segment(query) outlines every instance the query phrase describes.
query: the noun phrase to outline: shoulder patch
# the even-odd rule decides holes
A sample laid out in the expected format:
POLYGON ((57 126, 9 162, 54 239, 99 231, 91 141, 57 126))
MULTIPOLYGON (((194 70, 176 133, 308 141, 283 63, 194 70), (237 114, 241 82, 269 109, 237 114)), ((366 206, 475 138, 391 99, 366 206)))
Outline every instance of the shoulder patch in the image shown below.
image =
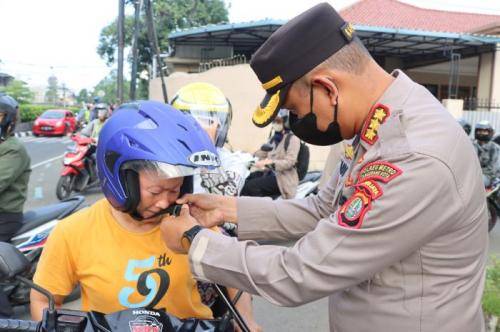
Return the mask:
POLYGON ((361 228, 363 221, 365 215, 371 207, 371 198, 366 195, 363 191, 357 191, 343 204, 338 213, 338 221, 339 225, 344 227, 357 229, 361 228))
POLYGON ((369 163, 363 167, 360 171, 358 175, 358 184, 366 180, 375 180, 387 183, 396 177, 403 173, 401 169, 392 164, 388 162, 380 161, 369 163))
POLYGON ((378 139, 378 132, 380 125, 386 121, 390 114, 389 108, 381 104, 377 104, 372 108, 364 125, 361 134, 361 139, 372 146, 378 139))
MULTIPOLYGON (((371 209, 372 201, 376 200, 384 194, 379 182, 387 183, 396 177, 402 174, 402 170, 390 163, 382 161, 376 161, 366 165, 361 169, 356 182, 354 185, 355 191, 353 195, 343 203, 337 213, 338 225, 349 228, 357 229, 361 228, 366 213, 371 209)), ((347 182, 349 182, 349 177, 347 182)))
POLYGON ((364 190, 369 196, 372 200, 374 200, 380 197, 383 193, 382 189, 375 181, 371 180, 366 180, 366 181, 359 183, 356 184, 356 188, 364 190))

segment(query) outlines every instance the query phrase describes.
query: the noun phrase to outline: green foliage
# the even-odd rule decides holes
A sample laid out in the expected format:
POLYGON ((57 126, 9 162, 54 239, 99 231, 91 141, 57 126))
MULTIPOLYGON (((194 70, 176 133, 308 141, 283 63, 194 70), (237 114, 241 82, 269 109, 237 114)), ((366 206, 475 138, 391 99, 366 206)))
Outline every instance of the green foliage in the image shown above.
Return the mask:
MULTIPOLYGON (((20 118, 21 122, 26 122, 33 121, 41 114, 45 111, 51 109, 61 109, 61 106, 49 105, 42 105, 24 104, 20 104, 20 118)), ((69 110, 76 114, 78 113, 79 109, 78 107, 65 107, 69 110)))
POLYGON ((48 86, 45 95, 46 102, 53 104, 55 104, 58 100, 58 81, 56 77, 51 75, 48 79, 48 86))
POLYGON ((81 102, 87 103, 91 101, 91 96, 88 90, 86 89, 81 89, 77 97, 76 98, 78 103, 83 103, 81 102))
POLYGON ((5 87, 0 88, 0 92, 3 92, 15 99, 18 103, 22 104, 26 104, 32 102, 34 97, 34 93, 29 89, 26 83, 18 80, 13 80, 5 87))
MULTIPOLYGON (((152 0, 154 18, 154 22, 157 33, 159 47, 162 52, 166 51, 168 47, 168 36, 171 31, 179 28, 181 29, 211 24, 223 23, 228 21, 228 10, 223 0, 152 0)), ((117 19, 101 30, 97 52, 106 62, 110 66, 114 64, 116 59, 118 41, 117 34, 117 19)), ((138 73, 148 68, 152 61, 153 53, 151 49, 148 37, 144 9, 144 5, 140 21, 140 30, 138 40, 138 73)), ((131 47, 134 29, 134 16, 125 16, 125 47, 131 47)), ((143 93, 145 88, 147 93, 147 85, 141 85, 142 79, 138 78, 139 85, 138 92, 143 93)), ((127 95, 129 90, 124 89, 125 95, 127 95)), ((130 63, 132 59, 130 55, 128 59, 130 63)), ((131 5, 130 1, 126 4, 131 5)))
POLYGON ((485 288, 482 301, 483 309, 486 315, 500 317, 500 260, 496 257, 492 257, 492 264, 487 268, 486 277, 486 281, 485 288))
MULTIPOLYGON (((100 91, 104 92, 104 96, 100 97, 100 101, 104 103, 111 104, 116 103, 117 89, 117 74, 114 69, 110 74, 103 79, 95 86, 92 94, 92 98, 97 96, 100 91)), ((126 96, 130 88, 130 82, 124 79, 124 92, 126 96)))

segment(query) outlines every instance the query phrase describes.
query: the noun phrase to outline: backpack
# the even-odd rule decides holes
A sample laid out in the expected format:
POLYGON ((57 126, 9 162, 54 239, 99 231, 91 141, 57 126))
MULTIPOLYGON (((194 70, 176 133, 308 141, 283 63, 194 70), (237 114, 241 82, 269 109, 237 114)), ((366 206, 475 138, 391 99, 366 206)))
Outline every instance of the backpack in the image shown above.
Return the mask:
MULTIPOLYGON (((300 141, 300 147, 296 162, 295 167, 297 171, 299 180, 300 181, 304 178, 307 173, 308 169, 310 154, 308 146, 302 141, 300 141)), ((284 144, 285 151, 287 151, 290 141, 291 138, 293 134, 288 134, 285 139, 285 146, 284 144)))

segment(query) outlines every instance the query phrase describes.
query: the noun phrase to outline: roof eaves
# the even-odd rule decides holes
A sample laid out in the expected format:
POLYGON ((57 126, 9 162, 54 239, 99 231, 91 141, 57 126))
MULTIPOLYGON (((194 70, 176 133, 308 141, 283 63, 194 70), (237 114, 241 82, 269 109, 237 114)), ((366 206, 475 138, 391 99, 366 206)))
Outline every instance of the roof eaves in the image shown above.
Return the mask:
POLYGON ((276 25, 280 26, 287 22, 283 20, 265 19, 263 20, 255 21, 239 23, 233 23, 219 24, 209 25, 181 30, 176 30, 170 33, 168 37, 169 39, 173 39, 186 36, 204 33, 222 31, 232 29, 239 29, 272 25, 276 25))

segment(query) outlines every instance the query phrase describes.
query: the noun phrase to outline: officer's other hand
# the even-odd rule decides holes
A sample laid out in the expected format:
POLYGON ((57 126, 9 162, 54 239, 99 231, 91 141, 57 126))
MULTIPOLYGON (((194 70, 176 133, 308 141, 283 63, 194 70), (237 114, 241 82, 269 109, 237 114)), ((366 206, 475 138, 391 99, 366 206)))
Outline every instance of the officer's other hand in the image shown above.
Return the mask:
POLYGON ((185 232, 193 227, 198 224, 194 218, 190 214, 189 206, 185 204, 182 207, 182 208, 179 216, 167 216, 162 219, 160 227, 163 241, 164 241, 168 248, 177 253, 187 254, 187 251, 182 247, 181 240, 184 233, 185 232))
POLYGON ((191 215, 203 226, 208 228, 222 224, 225 222, 231 222, 236 223, 236 199, 233 197, 210 194, 188 194, 177 200, 176 204, 189 204, 191 215))

